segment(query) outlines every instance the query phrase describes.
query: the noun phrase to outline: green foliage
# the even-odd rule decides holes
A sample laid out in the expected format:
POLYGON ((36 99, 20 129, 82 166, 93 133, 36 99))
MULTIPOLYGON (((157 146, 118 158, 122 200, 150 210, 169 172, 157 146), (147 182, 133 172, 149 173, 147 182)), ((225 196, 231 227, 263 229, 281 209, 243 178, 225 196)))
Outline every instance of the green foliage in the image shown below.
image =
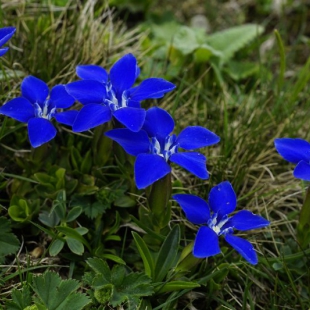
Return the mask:
POLYGON ((13 195, 10 202, 10 206, 8 210, 9 216, 16 222, 23 223, 28 221, 31 220, 34 215, 38 213, 40 206, 40 199, 30 200, 23 199, 15 195, 13 195))
POLYGON ((35 303, 39 310, 43 309, 56 310, 66 309, 70 308, 79 310, 86 306, 90 301, 87 296, 81 293, 76 292, 80 285, 77 281, 72 279, 66 280, 62 280, 59 275, 53 272, 46 272, 45 274, 33 278, 33 289, 36 294, 35 303))
POLYGON ((93 271, 85 274, 84 281, 95 290, 94 295, 97 301, 102 304, 108 304, 116 307, 123 304, 127 309, 136 309, 140 303, 142 297, 148 296, 153 293, 153 288, 151 284, 151 279, 147 276, 141 273, 136 273, 130 272, 129 275, 124 265, 115 265, 111 270, 104 260, 96 258, 87 259, 87 263, 93 271))
POLYGON ((250 62, 240 62, 233 59, 234 55, 265 31, 263 27, 255 24, 248 24, 232 27, 226 30, 216 32, 210 35, 206 35, 203 29, 181 26, 174 22, 158 25, 152 25, 152 32, 155 38, 149 44, 154 46, 153 55, 161 60, 168 58, 174 66, 174 70, 177 68, 173 75, 178 74, 182 67, 184 67, 188 61, 186 57, 191 55, 190 59, 195 63, 200 65, 206 63, 210 63, 219 82, 223 83, 223 73, 225 72, 229 74, 231 78, 237 80, 246 78, 255 74, 258 72, 258 65, 250 62))
POLYGON ((11 232, 10 222, 4 217, 0 217, 0 263, 2 264, 4 261, 6 256, 10 254, 14 254, 19 248, 19 242, 16 236, 12 233, 11 232))
POLYGON ((297 237, 300 244, 301 248, 305 248, 309 246, 310 242, 310 188, 308 188, 306 194, 304 202, 300 213, 299 220, 297 227, 297 237))
POLYGON ((27 309, 27 307, 31 306, 32 301, 31 296, 31 290, 29 286, 24 284, 21 290, 14 289, 12 292, 12 301, 7 302, 6 307, 7 305, 7 310, 22 310, 27 309))

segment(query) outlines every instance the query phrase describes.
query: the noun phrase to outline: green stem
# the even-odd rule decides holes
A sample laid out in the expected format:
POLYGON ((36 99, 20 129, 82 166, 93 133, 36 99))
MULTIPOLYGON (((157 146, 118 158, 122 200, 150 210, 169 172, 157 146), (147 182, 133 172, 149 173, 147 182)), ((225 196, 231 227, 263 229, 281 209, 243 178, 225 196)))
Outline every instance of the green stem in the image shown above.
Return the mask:
POLYGON ((151 212, 153 223, 158 230, 164 227, 169 223, 171 215, 170 212, 169 200, 171 195, 171 174, 169 173, 164 177, 153 184, 150 190, 148 197, 148 204, 151 212))
POLYGON ((300 214, 299 221, 297 227, 297 238, 299 242, 302 249, 306 248, 309 244, 310 240, 310 187, 308 187, 303 205, 300 214))

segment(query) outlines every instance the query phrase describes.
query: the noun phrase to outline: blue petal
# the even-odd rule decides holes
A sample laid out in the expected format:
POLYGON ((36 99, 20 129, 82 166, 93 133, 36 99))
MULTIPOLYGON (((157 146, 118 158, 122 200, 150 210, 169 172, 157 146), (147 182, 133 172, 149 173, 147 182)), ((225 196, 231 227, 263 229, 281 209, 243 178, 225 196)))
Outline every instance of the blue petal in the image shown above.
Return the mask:
POLYGON ((137 108, 141 108, 141 106, 140 102, 129 99, 128 98, 127 105, 128 107, 137 108))
POLYGON ((176 143, 179 143, 180 147, 185 149, 187 150, 191 150, 203 147, 212 145, 219 142, 220 138, 212 132, 205 128, 198 126, 190 126, 181 131, 181 132, 178 137, 176 143))
POLYGON ((310 181, 310 165, 309 163, 304 161, 300 161, 295 168, 293 173, 294 177, 307 181, 310 181))
POLYGON ((231 234, 226 234, 225 239, 240 255, 250 263, 254 265, 258 263, 257 255, 254 249, 252 244, 248 241, 239 237, 235 236, 231 234))
POLYGON ((22 97, 18 97, 9 101, 1 107, 0 108, 0 114, 2 114, 12 118, 21 122, 25 122, 27 123, 31 118, 35 117, 35 114, 33 105, 26 99, 22 97))
POLYGON ((16 29, 15 27, 5 27, 0 29, 0 47, 6 43, 13 35, 15 33, 16 29))
POLYGON ((54 116, 54 117, 57 121, 59 123, 67 125, 72 126, 75 121, 76 118, 79 112, 75 110, 71 110, 69 111, 68 111, 57 113, 54 116))
POLYGON ((132 100, 139 101, 146 99, 154 99, 163 97, 165 93, 170 91, 174 89, 175 85, 163 79, 157 78, 150 78, 143 81, 142 82, 139 86, 133 88, 128 91, 128 95, 132 100))
POLYGON ((158 155, 148 154, 139 154, 137 157, 134 168, 136 185, 138 189, 142 189, 149 186, 169 173, 170 173, 171 169, 170 167, 164 159, 164 158, 158 155))
POLYGON ((274 140, 275 147, 280 155, 286 160, 293 163, 297 163, 302 160, 304 160, 308 162, 310 159, 310 143, 302 139, 296 138, 297 139, 289 138, 279 138, 274 140))
POLYGON ((206 168, 206 160, 205 156, 199 153, 195 152, 186 152, 182 153, 176 153, 170 156, 169 160, 174 163, 175 163, 194 174, 196 176, 202 179, 208 179, 209 175, 206 168))
POLYGON ((246 210, 241 210, 243 211, 240 211, 230 218, 223 228, 224 230, 226 227, 232 227, 236 229, 244 231, 247 230, 255 229, 264 227, 269 225, 270 223, 269 221, 262 217, 258 215, 256 215, 251 212, 246 210))
POLYGON ((52 88, 50 95, 50 102, 57 108, 68 108, 72 106, 75 101, 75 99, 67 93, 67 92, 64 85, 57 85, 52 88))
POLYGON ((105 69, 99 66, 95 65, 80 65, 76 67, 76 72, 79 78, 87 80, 96 80, 100 82, 101 83, 107 83, 108 77, 108 75, 105 69))
POLYGON ((221 217, 234 211, 236 207, 237 202, 237 198, 233 188, 229 181, 224 181, 211 189, 209 196, 209 204, 211 208, 214 212, 219 214, 220 216, 221 217))
POLYGON ((206 226, 204 226, 199 229, 194 243, 193 254, 194 256, 198 258, 206 258, 215 255, 219 254, 221 251, 219 245, 218 235, 210 228, 206 226))
POLYGON ((22 96, 28 99, 32 104, 36 103, 43 104, 44 102, 47 98, 49 94, 49 89, 46 83, 39 79, 33 76, 27 76, 22 82, 21 86, 22 96))
POLYGON ((38 147, 54 138, 56 134, 56 130, 52 123, 46 119, 42 118, 33 118, 29 120, 28 125, 28 131, 29 139, 31 144, 34 148, 38 147))
POLYGON ((121 96, 123 92, 124 91, 130 88, 131 88, 134 83, 136 78, 137 66, 137 62, 135 57, 131 54, 127 54, 117 61, 112 67, 110 71, 110 79, 114 89, 115 89, 117 97, 121 96))
POLYGON ((197 196, 188 194, 177 194, 172 196, 172 198, 176 200, 179 204, 185 213, 188 220, 193 223, 196 224, 206 224, 210 218, 210 212, 209 207, 205 200, 197 196))
POLYGON ((10 48, 6 47, 4 48, 0 48, 0 57, 4 55, 9 49, 10 48))
POLYGON ((87 104, 94 103, 103 103, 105 98, 106 98, 106 90, 105 86, 101 83, 97 81, 91 80, 80 80, 82 81, 78 81, 70 83, 65 86, 66 89, 69 94, 70 95, 78 101, 85 105, 87 104))
POLYGON ((154 107, 147 110, 145 120, 145 124, 144 122, 143 128, 148 134, 151 137, 163 138, 163 139, 167 136, 173 131, 174 127, 174 121, 172 117, 171 117, 169 113, 162 109, 157 107, 154 107))
POLYGON ((126 107, 119 109, 114 112, 113 115, 116 119, 126 127, 132 131, 135 132, 139 131, 142 127, 144 123, 146 113, 144 109, 127 107, 126 107))
POLYGON ((111 112, 109 108, 109 107, 98 104, 88 104, 83 107, 79 112, 77 116, 73 125, 73 131, 76 132, 80 132, 85 131, 100 125, 110 120, 111 118, 111 112))
POLYGON ((139 155, 141 153, 148 153, 149 151, 149 146, 150 144, 149 139, 146 132, 145 131, 133 132, 128 129, 124 128, 120 128, 122 129, 117 129, 111 130, 105 133, 105 135, 120 144, 128 154, 135 156, 139 155))

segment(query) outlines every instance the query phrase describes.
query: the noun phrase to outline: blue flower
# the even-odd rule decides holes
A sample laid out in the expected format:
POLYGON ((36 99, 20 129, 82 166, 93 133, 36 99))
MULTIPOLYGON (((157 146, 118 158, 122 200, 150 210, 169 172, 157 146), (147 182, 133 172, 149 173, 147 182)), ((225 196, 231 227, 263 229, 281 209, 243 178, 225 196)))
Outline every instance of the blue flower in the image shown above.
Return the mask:
POLYGON ((296 138, 279 138, 274 140, 275 147, 279 154, 286 160, 292 163, 297 164, 293 172, 294 177, 307 181, 310 181, 310 143, 302 139, 296 138))
POLYGON ((60 123, 68 125, 72 125, 78 112, 74 111, 59 112, 57 109, 69 108, 75 101, 66 91, 64 85, 58 85, 52 88, 50 94, 47 84, 38 78, 32 76, 28 76, 22 81, 21 88, 22 96, 11 100, 1 107, 0 108, 0 113, 14 119, 28 124, 28 133, 30 142, 33 147, 37 147, 49 141, 54 138, 56 134, 56 130, 50 120, 54 118, 60 123))
POLYGON ((80 111, 73 125, 73 131, 78 132, 85 131, 109 121, 113 116, 122 124, 129 129, 136 132, 140 130, 145 120, 145 110, 141 108, 140 101, 147 99, 154 99, 163 97, 164 94, 174 89, 175 85, 163 79, 157 78, 151 78, 144 80, 138 87, 132 87, 140 72, 136 59, 132 54, 127 54, 117 61, 112 67, 109 76, 103 68, 96 65, 79 65, 76 70, 77 74, 82 80, 70 83, 66 87, 69 94, 84 105, 80 111))
POLYGON ((0 29, 0 57, 4 55, 8 50, 9 49, 8 47, 2 48, 1 47, 12 37, 16 30, 14 27, 5 27, 0 29))
POLYGON ((179 147, 187 150, 191 150, 211 145, 219 142, 220 138, 209 130, 199 126, 191 126, 184 129, 178 136, 169 134, 174 130, 174 122, 169 113, 164 110, 157 107, 152 107, 146 113, 145 122, 141 131, 137 132, 133 132, 125 128, 111 130, 105 133, 109 137, 121 145, 129 155, 137 156, 134 168, 136 186, 140 189, 145 188, 166 175, 172 171, 169 162, 175 163, 186 169, 198 177, 204 179, 209 177, 206 167, 206 159, 204 155, 196 152, 179 152, 179 147))
POLYGON ((234 228, 242 231, 260 228, 264 227, 270 224, 267 220, 260 216, 256 215, 249 211, 245 210, 240 211, 231 217, 227 215, 235 210, 237 202, 236 195, 231 185, 228 181, 224 181, 211 189, 209 196, 209 205, 201 198, 197 196, 188 194, 177 194, 172 197, 178 202, 185 213, 188 220, 195 224, 204 225, 199 228, 194 244, 193 255, 198 258, 206 258, 220 253, 219 240, 219 236, 223 235, 226 241, 250 263, 255 265, 258 262, 256 253, 251 243, 244 239, 233 235, 234 228))

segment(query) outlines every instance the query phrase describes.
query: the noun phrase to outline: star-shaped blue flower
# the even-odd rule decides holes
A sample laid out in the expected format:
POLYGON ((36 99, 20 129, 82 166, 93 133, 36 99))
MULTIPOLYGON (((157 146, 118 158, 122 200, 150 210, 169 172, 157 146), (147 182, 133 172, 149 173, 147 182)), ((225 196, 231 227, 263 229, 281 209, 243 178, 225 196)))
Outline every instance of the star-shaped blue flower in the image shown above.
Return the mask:
POLYGON ((179 152, 179 148, 190 150, 212 145, 220 141, 219 137, 209 130, 199 126, 191 126, 184 129, 178 136, 169 134, 174 130, 174 122, 169 113, 162 109, 157 107, 152 107, 146 113, 145 122, 141 131, 137 132, 133 132, 125 128, 111 130, 105 133, 109 137, 121 145, 129 155, 137 156, 134 168, 136 186, 140 189, 147 187, 171 172, 170 162, 176 163, 201 179, 207 179, 209 176, 206 167, 206 159, 204 155, 196 152, 179 152))
POLYGON ((235 210, 237 202, 236 195, 231 184, 226 180, 211 189, 209 196, 209 204, 201 198, 197 196, 188 194, 177 194, 172 197, 178 202, 185 213, 188 220, 195 224, 202 225, 199 229, 194 244, 193 255, 198 258, 206 258, 220 253, 219 240, 219 236, 223 235, 226 241, 251 264, 257 264, 258 261, 256 253, 251 243, 244 239, 233 235, 234 228, 242 231, 260 228, 264 227, 270 224, 267 220, 260 216, 256 215, 249 211, 245 210, 240 211, 231 217, 227 216, 235 210))
POLYGON ((69 108, 75 101, 66 91, 64 85, 58 85, 52 88, 50 94, 47 84, 38 78, 32 76, 28 76, 22 81, 21 88, 22 96, 11 100, 1 107, 0 108, 0 113, 14 119, 28 124, 28 133, 30 142, 33 147, 37 147, 49 141, 55 137, 56 133, 56 129, 51 122, 51 118, 55 118, 60 123, 72 126, 78 112, 74 111, 59 112, 57 109, 69 108))
POLYGON ((16 28, 12 27, 5 27, 0 29, 0 57, 4 55, 8 50, 9 49, 8 47, 2 48, 3 45, 12 37, 16 30, 16 28))
POLYGON ((140 101, 147 99, 154 99, 163 97, 164 94, 174 89, 175 85, 163 79, 157 78, 151 78, 144 80, 138 87, 132 87, 140 72, 136 59, 132 54, 127 54, 117 61, 112 67, 109 76, 103 68, 96 65, 79 65, 76 70, 77 74, 82 80, 70 83, 66 87, 69 94, 84 105, 80 111, 73 125, 73 131, 78 132, 85 131, 109 121, 114 116, 119 122, 132 131, 136 132, 140 130, 145 120, 145 110, 141 108, 140 101))
POLYGON ((297 164, 293 172, 294 177, 307 181, 310 181, 310 143, 302 139, 296 138, 279 138, 274 140, 275 147, 279 154, 286 160, 292 163, 297 164))

